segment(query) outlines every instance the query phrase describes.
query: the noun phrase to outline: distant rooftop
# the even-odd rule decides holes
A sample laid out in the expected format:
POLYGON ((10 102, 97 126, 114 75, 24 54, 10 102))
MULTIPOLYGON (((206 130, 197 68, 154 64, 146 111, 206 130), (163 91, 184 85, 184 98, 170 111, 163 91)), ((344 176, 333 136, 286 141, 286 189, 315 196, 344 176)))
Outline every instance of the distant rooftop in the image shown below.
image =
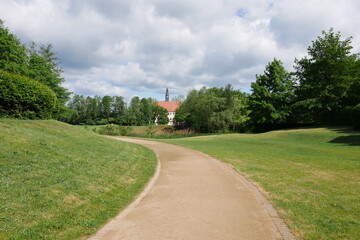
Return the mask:
POLYGON ((165 101, 159 101, 157 102, 156 103, 156 104, 164 108, 169 112, 175 112, 177 108, 181 107, 179 102, 165 101))

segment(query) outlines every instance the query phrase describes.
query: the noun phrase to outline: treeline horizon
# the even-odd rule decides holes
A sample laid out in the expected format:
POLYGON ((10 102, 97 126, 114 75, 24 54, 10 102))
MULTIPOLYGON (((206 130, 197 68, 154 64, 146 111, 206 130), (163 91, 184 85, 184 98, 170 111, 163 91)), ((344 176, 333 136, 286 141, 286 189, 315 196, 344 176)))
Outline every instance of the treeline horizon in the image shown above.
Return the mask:
MULTIPOLYGON (((282 62, 276 58, 267 64, 263 73, 255 76, 255 81, 251 83, 251 93, 245 93, 239 90, 234 90, 232 86, 205 88, 190 91, 180 107, 176 112, 175 121, 178 126, 190 128, 198 132, 239 132, 250 131, 259 132, 291 126, 314 125, 353 125, 355 129, 360 129, 360 62, 359 53, 351 53, 351 36, 343 41, 339 32, 335 32, 332 28, 327 32, 323 31, 321 36, 314 40, 308 48, 308 55, 301 59, 295 59, 295 72, 290 72, 285 69, 282 62)), ((0 19, 0 117, 6 117, 24 119, 55 119, 74 124, 106 124, 111 123, 123 125, 149 125, 154 124, 156 118, 159 124, 167 124, 166 109, 154 104, 155 99, 134 97, 127 106, 122 96, 86 97, 76 94, 70 99, 70 92, 60 85, 64 80, 58 59, 52 49, 51 43, 46 45, 33 43, 29 46, 25 46, 17 37, 6 28, 0 19)))
POLYGON ((193 128, 199 132, 211 132, 235 130, 260 132, 289 127, 316 125, 353 125, 355 130, 360 130, 360 62, 359 53, 351 54, 351 37, 341 41, 340 32, 335 32, 332 28, 327 32, 323 31, 321 36, 317 37, 308 48, 308 56, 301 59, 295 59, 295 72, 288 72, 284 67, 282 62, 276 58, 266 66, 263 74, 256 75, 256 81, 251 83, 251 95, 234 90, 230 84, 224 88, 204 88, 200 90, 192 90, 185 101, 177 112, 175 120, 193 128))
POLYGON ((128 104, 122 96, 93 96, 95 97, 79 95, 75 94, 67 104, 68 110, 59 120, 72 124, 79 125, 94 125, 117 124, 125 126, 138 126, 151 125, 156 123, 163 125, 168 123, 167 110, 160 106, 155 104, 156 100, 151 98, 139 98, 138 96, 134 96, 128 104))

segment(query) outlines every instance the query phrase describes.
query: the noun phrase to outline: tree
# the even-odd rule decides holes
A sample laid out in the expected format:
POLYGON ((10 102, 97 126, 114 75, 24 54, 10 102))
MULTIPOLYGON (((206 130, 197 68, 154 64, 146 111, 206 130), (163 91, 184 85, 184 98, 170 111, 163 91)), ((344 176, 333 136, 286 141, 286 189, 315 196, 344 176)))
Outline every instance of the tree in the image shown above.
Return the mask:
POLYGON ((256 75, 256 81, 251 84, 251 89, 252 93, 249 100, 250 120, 255 128, 255 131, 262 131, 270 130, 287 122, 291 112, 291 105, 294 99, 294 81, 291 74, 285 70, 281 61, 276 59, 275 59, 267 65, 263 75, 256 75))
POLYGON ((36 80, 50 87, 56 94, 58 98, 61 105, 64 105, 69 99, 70 92, 68 92, 66 88, 61 87, 61 83, 64 82, 64 78, 62 76, 62 71, 59 67, 59 60, 56 56, 56 53, 52 51, 53 47, 52 44, 42 45, 38 46, 34 43, 32 43, 29 50, 29 58, 28 71, 27 76, 36 80))
POLYGON ((158 105, 154 104, 153 107, 153 115, 152 117, 153 121, 160 125, 164 125, 168 123, 169 120, 167 116, 168 113, 166 109, 158 105))
POLYGON ((151 99, 142 98, 140 101, 140 113, 141 113, 139 117, 139 125, 149 125, 153 123, 154 122, 152 119, 152 106, 151 99))
POLYGON ((127 115, 128 124, 132 126, 139 126, 140 124, 140 122, 139 121, 141 112, 140 107, 140 99, 138 96, 134 96, 131 100, 130 105, 128 109, 128 117, 127 115))
POLYGON ((28 70, 27 64, 28 60, 26 52, 26 47, 21 44, 20 40, 5 27, 2 20, 0 20, 0 68, 16 74, 26 75, 28 70))
POLYGON ((4 27, 3 23, 0 19, 0 68, 16 74, 18 74, 29 77, 51 88, 57 97, 57 111, 54 112, 53 117, 59 116, 64 110, 65 104, 69 99, 70 92, 68 92, 66 88, 61 87, 61 84, 65 79, 61 76, 62 72, 59 66, 59 59, 54 55, 56 55, 52 50, 52 44, 37 46, 34 42, 30 45, 29 49, 24 46, 17 37, 4 27))
POLYGON ((101 114, 102 112, 101 117, 103 119, 109 120, 111 112, 112 98, 113 97, 108 96, 104 96, 102 99, 101 103, 102 109, 101 114))
POLYGON ((223 88, 203 88, 198 91, 194 90, 190 91, 186 99, 176 112, 175 119, 177 123, 183 123, 198 132, 214 132, 240 129, 246 119, 245 114, 246 114, 244 100, 245 95, 239 91, 234 90, 230 84, 223 88))
MULTIPOLYGON (((315 41, 312 41, 312 45, 308 47, 308 52, 309 58, 305 57, 300 60, 296 60, 296 75, 298 79, 299 87, 297 88, 298 102, 296 105, 311 113, 312 121, 318 123, 324 123, 333 124, 335 115, 343 106, 343 102, 348 96, 351 85, 359 81, 359 73, 357 64, 358 58, 358 54, 351 54, 351 37, 341 41, 340 32, 335 33, 332 28, 328 32, 322 31, 323 36, 319 36, 315 41)), ((354 107, 357 103, 351 103, 354 107)))
POLYGON ((112 107, 112 112, 111 116, 116 119, 116 122, 121 125, 123 125, 126 121, 125 117, 126 113, 126 105, 123 97, 121 96, 115 96, 113 100, 112 107))
POLYGON ((183 95, 176 95, 178 96, 174 96, 171 100, 171 101, 176 102, 180 102, 180 103, 185 101, 185 96, 183 95))

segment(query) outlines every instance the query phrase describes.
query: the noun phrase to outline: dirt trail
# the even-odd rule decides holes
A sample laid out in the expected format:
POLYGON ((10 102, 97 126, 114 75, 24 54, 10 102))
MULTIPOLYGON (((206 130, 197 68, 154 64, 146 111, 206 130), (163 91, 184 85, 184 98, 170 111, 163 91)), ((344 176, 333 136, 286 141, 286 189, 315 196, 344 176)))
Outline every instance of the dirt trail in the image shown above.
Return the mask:
POLYGON ((272 207, 253 185, 230 167, 211 157, 197 151, 178 146, 156 142, 133 139, 118 139, 143 145, 153 150, 157 155, 161 164, 161 168, 154 184, 144 197, 138 200, 138 204, 133 205, 111 221, 93 237, 89 239, 124 240, 208 240, 212 239, 217 240, 243 239, 250 240, 293 239, 292 235, 272 207))

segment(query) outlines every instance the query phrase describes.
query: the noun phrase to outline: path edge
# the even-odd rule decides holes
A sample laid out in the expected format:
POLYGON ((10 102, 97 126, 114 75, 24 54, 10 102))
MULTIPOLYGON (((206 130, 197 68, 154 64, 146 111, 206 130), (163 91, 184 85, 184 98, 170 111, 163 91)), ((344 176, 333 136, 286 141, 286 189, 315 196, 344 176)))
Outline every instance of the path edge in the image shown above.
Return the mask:
MULTIPOLYGON (((137 206, 150 191, 159 177, 161 170, 161 162, 159 157, 157 153, 156 155, 157 161, 157 165, 155 171, 155 172, 152 177, 148 182, 145 187, 135 198, 131 203, 119 212, 117 216, 116 216, 110 220, 102 227, 97 231, 95 235, 90 236, 87 240, 100 240, 108 231, 112 229, 112 227, 115 223, 116 222, 121 220, 137 206)), ((122 140, 115 137, 109 137, 119 141, 123 141, 122 140)))
POLYGON ((236 172, 240 179, 247 187, 255 197, 261 204, 274 223, 283 238, 283 240, 296 240, 296 238, 291 231, 283 219, 279 216, 277 211, 270 201, 266 198, 258 187, 257 185, 256 185, 241 172, 232 165, 214 157, 200 151, 199 152, 213 159, 226 167, 231 169, 236 172))

